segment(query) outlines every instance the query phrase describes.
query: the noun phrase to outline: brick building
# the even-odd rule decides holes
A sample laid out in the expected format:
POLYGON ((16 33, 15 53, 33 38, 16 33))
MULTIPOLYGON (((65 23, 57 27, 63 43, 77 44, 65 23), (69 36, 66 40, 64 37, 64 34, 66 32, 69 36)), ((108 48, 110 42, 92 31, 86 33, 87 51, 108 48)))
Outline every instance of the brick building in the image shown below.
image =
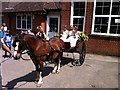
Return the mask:
POLYGON ((17 34, 15 33, 20 33, 21 30, 29 30, 27 29, 33 30, 34 33, 36 33, 36 26, 41 25, 48 36, 50 37, 55 33, 60 33, 65 25, 69 28, 70 25, 78 26, 78 27, 80 31, 85 33, 89 36, 89 40, 87 43, 87 52, 90 53, 95 53, 100 54, 111 55, 120 56, 120 51, 119 53, 120 47, 120 1, 112 0, 107 0, 107 2, 104 0, 100 2, 97 2, 97 0, 95 0, 92 2, 90 2, 86 0, 79 2, 74 2, 73 0, 70 2, 31 2, 33 3, 27 2, 3 2, 2 5, 3 9, 2 7, 3 22, 7 23, 8 27, 13 35, 17 34))

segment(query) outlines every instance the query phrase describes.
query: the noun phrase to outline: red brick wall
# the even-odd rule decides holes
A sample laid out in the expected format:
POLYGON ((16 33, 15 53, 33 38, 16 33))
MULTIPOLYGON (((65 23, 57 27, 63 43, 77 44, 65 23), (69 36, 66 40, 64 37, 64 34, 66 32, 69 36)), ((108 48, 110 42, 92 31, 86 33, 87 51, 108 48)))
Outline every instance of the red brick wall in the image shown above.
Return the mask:
POLYGON ((115 37, 117 38, 113 37, 106 37, 94 36, 90 36, 90 39, 89 39, 87 47, 88 47, 87 50, 89 53, 95 53, 100 54, 111 55, 120 56, 120 51, 119 53, 120 47, 120 41, 119 40, 120 38, 115 37))
POLYGON ((16 32, 15 33, 16 25, 16 17, 13 13, 13 15, 10 14, 10 15, 5 14, 4 17, 4 22, 5 22, 7 26, 10 31, 10 32, 13 36, 16 32))
POLYGON ((93 2, 89 2, 87 3, 86 12, 86 17, 85 28, 85 32, 87 35, 91 34, 92 25, 92 21, 93 11, 93 2))
POLYGON ((61 5, 62 8, 61 13, 61 31, 62 31, 65 24, 67 27, 68 29, 70 25, 70 15, 71 5, 70 7, 71 3, 69 2, 62 2, 61 5))
POLYGON ((46 20, 47 16, 46 15, 36 14, 34 15, 33 24, 33 29, 36 34, 37 32, 36 27, 39 25, 41 25, 45 32, 46 28, 46 20))

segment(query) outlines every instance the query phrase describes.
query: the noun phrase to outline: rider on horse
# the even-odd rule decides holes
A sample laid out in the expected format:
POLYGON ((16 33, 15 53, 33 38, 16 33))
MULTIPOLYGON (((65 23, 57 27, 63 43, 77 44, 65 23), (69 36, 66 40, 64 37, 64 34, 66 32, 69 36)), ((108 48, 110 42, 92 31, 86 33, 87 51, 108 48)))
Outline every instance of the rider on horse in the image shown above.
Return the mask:
POLYGON ((44 39, 45 40, 49 39, 48 38, 43 29, 40 25, 38 26, 37 27, 38 31, 39 30, 36 35, 37 36, 40 38, 44 39))

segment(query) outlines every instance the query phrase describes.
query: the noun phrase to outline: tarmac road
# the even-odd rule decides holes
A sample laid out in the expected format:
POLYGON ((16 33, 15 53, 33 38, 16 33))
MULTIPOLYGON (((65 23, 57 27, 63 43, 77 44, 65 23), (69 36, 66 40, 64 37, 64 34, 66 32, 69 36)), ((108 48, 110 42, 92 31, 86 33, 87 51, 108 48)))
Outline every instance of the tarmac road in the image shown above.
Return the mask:
MULTIPOLYGON (((76 67, 71 65, 70 61, 72 57, 72 54, 69 53, 67 57, 67 53, 64 53, 64 57, 63 64, 61 68, 61 72, 58 74, 51 74, 54 64, 50 64, 48 63, 46 67, 44 69, 43 85, 40 87, 36 87, 35 83, 34 82, 35 74, 34 70, 35 70, 34 66, 31 60, 29 61, 25 61, 21 59, 18 61, 14 61, 16 60, 9 59, 1 64, 2 70, 2 81, 3 88, 42 88, 118 88, 118 65, 119 61, 118 57, 105 56, 99 55, 87 54, 86 57, 84 64, 82 66, 76 67)), ((0 54, 2 54, 1 51, 0 49, 0 54)), ((28 58, 28 56, 24 56, 27 58, 28 58)))

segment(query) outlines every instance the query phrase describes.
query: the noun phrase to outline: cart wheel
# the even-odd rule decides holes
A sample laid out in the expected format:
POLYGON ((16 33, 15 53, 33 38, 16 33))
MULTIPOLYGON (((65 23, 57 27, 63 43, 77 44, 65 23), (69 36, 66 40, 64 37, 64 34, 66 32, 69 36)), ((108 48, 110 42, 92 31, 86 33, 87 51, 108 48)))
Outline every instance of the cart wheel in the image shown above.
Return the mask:
POLYGON ((83 44, 80 50, 79 55, 79 57, 80 67, 84 62, 86 54, 86 46, 84 41, 83 44))
POLYGON ((80 66, 81 65, 79 59, 75 59, 72 61, 72 65, 75 66, 80 66))

